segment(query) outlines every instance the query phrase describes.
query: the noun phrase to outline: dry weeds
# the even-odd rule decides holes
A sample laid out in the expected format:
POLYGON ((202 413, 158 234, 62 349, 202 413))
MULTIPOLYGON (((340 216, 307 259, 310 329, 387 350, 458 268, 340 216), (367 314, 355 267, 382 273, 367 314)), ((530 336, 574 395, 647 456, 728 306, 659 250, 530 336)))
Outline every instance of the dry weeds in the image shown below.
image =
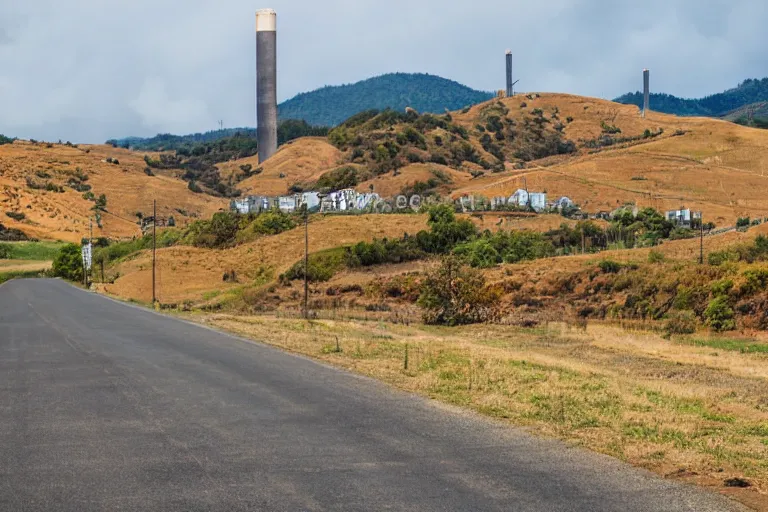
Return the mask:
POLYGON ((555 323, 536 330, 490 326, 477 326, 452 329, 358 321, 304 321, 271 316, 243 317, 224 315, 195 315, 193 319, 385 381, 397 387, 533 429, 537 433, 554 436, 621 459, 669 477, 719 489, 752 506, 768 510, 768 403, 768 387, 764 368, 768 358, 757 354, 715 353, 712 349, 672 344, 652 334, 627 333, 610 326, 591 326, 585 330, 555 323), (724 480, 734 477, 746 478, 753 486, 746 490, 724 489, 724 480), (336 350, 337 337, 341 351, 336 350))

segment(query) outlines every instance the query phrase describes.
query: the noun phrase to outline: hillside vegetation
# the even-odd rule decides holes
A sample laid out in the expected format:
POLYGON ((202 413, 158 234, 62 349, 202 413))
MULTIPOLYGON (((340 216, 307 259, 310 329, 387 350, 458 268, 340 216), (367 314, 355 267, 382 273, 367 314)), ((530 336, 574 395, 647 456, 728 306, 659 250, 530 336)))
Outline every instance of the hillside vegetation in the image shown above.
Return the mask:
MULTIPOLYGON (((179 151, 192 154, 200 151, 200 147, 207 149, 215 143, 236 137, 250 139, 256 141, 258 131, 254 128, 232 128, 186 135, 159 134, 151 138, 131 137, 107 140, 106 145, 139 151, 179 151)), ((279 123, 278 128, 278 144, 283 144, 300 137, 313 136, 326 136, 329 128, 318 126, 311 126, 303 120, 287 120, 279 123)))
POLYGON ((705 211, 706 221, 722 226, 734 225, 739 217, 759 217, 768 215, 768 201, 761 192, 768 158, 768 134, 710 118, 680 117, 653 112, 643 120, 637 107, 597 99, 561 94, 533 94, 489 101, 460 111, 439 115, 388 111, 359 113, 331 131, 327 140, 304 137, 285 146, 261 168, 253 158, 222 164, 223 173, 241 173, 240 165, 251 165, 254 174, 237 186, 253 194, 286 194, 294 186, 310 188, 342 167, 354 167, 353 177, 359 192, 373 190, 387 197, 406 191, 455 197, 474 194, 487 197, 509 196, 520 188, 547 192, 551 200, 567 195, 587 212, 611 211, 629 202, 661 211, 684 207, 705 211))
POLYGON ((185 225, 194 218, 208 217, 228 204, 223 200, 190 191, 186 183, 175 176, 173 172, 158 171, 157 175, 149 176, 145 173, 146 163, 142 154, 108 146, 81 146, 17 141, 0 147, 0 240, 23 240, 19 233, 31 238, 79 241, 90 234, 90 223, 92 219, 94 237, 122 238, 135 236, 140 233, 138 214, 151 216, 153 199, 158 201, 158 216, 164 219, 173 217, 178 225, 185 225))
POLYGON ((302 119, 313 125, 328 126, 335 126, 359 112, 374 109, 380 110, 391 109, 401 112, 408 106, 420 112, 435 113, 442 113, 448 110, 455 110, 487 100, 493 97, 491 93, 477 91, 453 81, 427 74, 394 73, 375 77, 352 84, 337 86, 327 86, 311 92, 303 93, 279 105, 278 110, 280 119, 302 119))

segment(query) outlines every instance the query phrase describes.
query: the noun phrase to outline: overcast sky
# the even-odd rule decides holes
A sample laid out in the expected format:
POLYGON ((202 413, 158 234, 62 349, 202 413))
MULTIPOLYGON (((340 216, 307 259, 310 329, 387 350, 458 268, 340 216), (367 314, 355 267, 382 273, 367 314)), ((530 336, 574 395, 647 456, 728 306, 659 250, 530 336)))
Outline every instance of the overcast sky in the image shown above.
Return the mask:
POLYGON ((279 100, 325 85, 347 83, 392 71, 425 72, 453 79, 478 89, 493 90, 504 88, 504 53, 507 48, 514 50, 517 87, 524 91, 555 91, 609 98, 641 88, 641 68, 651 68, 653 90, 692 98, 731 88, 743 79, 767 77, 768 3, 764 0, 527 0, 271 0, 265 5, 243 0, 0 0, 0 133, 26 138, 95 142, 132 135, 148 136, 160 132, 187 133, 215 129, 220 118, 227 127, 255 125, 255 56, 254 13, 257 8, 272 7, 278 11, 279 100))

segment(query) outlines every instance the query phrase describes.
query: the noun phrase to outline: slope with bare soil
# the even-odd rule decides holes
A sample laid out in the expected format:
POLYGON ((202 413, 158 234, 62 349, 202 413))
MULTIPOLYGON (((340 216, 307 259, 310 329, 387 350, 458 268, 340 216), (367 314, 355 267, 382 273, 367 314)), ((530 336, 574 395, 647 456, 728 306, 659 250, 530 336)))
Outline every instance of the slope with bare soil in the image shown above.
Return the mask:
POLYGON ((22 229, 30 237, 76 241, 89 234, 89 219, 97 214, 92 210, 96 202, 83 198, 84 193, 68 185, 73 179, 90 188, 96 198, 102 194, 106 196, 106 211, 100 212, 102 228, 94 222, 94 235, 115 238, 133 237, 140 233, 136 214, 151 215, 153 199, 158 201, 158 216, 165 218, 172 216, 180 226, 196 217, 208 217, 228 204, 224 200, 189 191, 186 183, 169 175, 146 176, 143 154, 105 146, 81 146, 77 148, 59 144, 53 145, 18 142, 0 147, 0 216, 5 227, 22 229), (23 218, 19 220, 7 216, 7 211, 17 217, 23 213, 23 218), (118 160, 117 164, 107 162, 108 158, 118 160), (87 177, 84 181, 76 176, 87 177))

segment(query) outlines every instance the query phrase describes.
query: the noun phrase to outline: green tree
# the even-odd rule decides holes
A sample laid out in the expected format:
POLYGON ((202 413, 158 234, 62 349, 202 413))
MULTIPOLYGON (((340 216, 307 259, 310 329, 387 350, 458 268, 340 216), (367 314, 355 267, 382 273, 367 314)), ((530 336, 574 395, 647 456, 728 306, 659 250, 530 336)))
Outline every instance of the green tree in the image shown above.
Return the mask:
POLYGON ((445 257, 439 267, 428 273, 422 285, 422 291, 417 303, 424 309, 423 319, 425 323, 454 326, 491 321, 497 314, 497 307, 501 293, 497 287, 487 287, 485 279, 481 272, 465 265, 455 256, 445 257))
POLYGON ((724 296, 718 296, 710 302, 704 314, 708 325, 716 332, 726 331, 735 329, 734 312, 728 303, 728 299, 724 296))
POLYGON ((54 276, 59 277, 76 282, 82 281, 83 277, 83 268, 81 247, 75 244, 70 244, 63 247, 54 260, 52 270, 54 276))

